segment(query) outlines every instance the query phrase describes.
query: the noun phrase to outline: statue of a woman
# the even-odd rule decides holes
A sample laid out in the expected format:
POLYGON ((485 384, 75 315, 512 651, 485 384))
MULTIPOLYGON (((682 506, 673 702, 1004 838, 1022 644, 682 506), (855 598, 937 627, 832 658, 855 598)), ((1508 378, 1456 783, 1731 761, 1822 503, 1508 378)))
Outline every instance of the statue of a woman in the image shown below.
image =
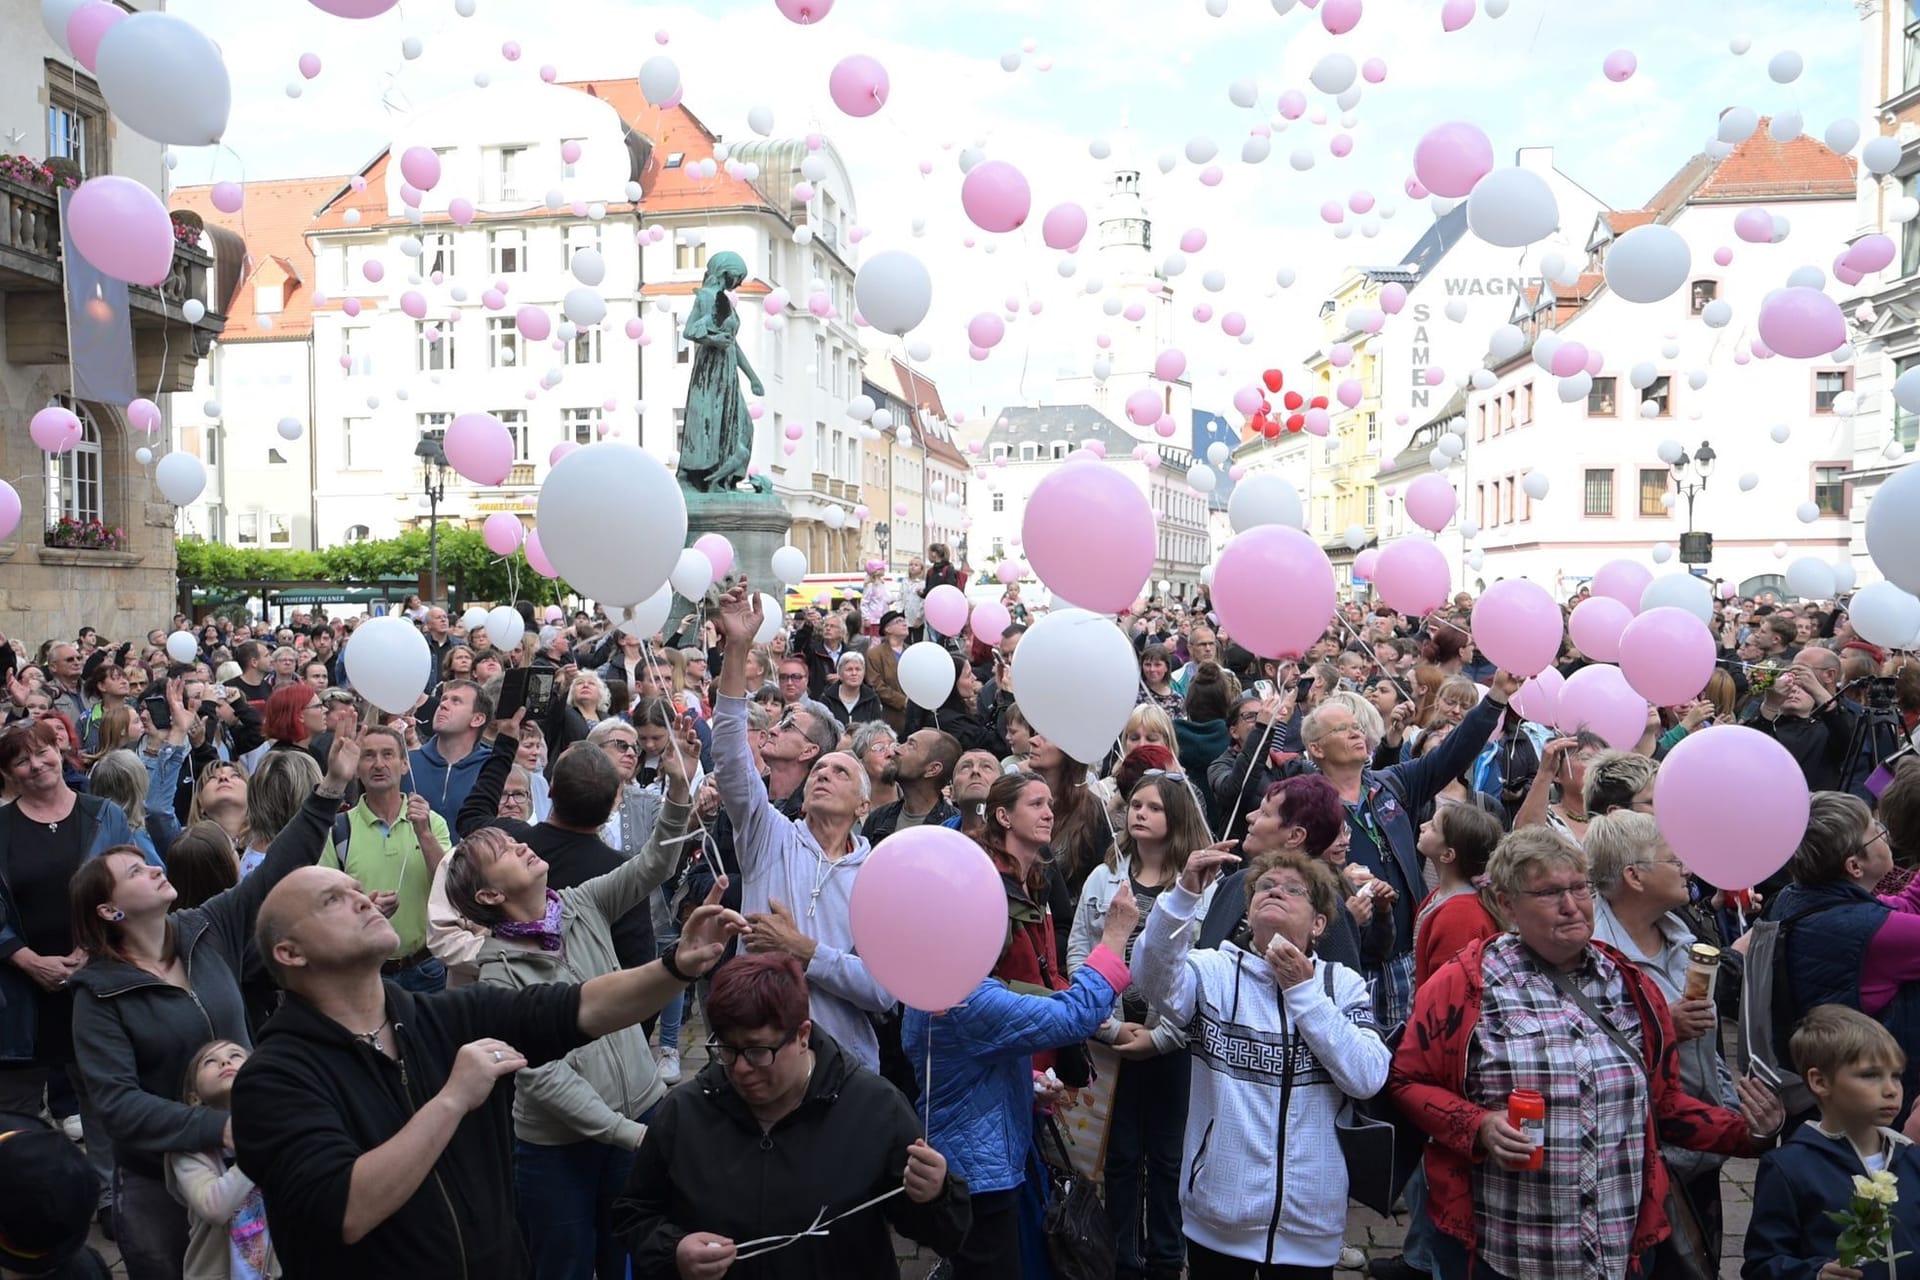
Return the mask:
MULTIPOLYGON (((728 293, 745 282, 748 272, 742 257, 732 251, 713 254, 681 335, 694 347, 678 473, 681 483, 694 492, 732 492, 746 477, 753 444, 753 424, 738 376, 744 373, 753 396, 765 395, 763 385, 735 341, 740 319, 728 293)), ((765 481, 756 481, 755 488, 765 490, 765 481)))

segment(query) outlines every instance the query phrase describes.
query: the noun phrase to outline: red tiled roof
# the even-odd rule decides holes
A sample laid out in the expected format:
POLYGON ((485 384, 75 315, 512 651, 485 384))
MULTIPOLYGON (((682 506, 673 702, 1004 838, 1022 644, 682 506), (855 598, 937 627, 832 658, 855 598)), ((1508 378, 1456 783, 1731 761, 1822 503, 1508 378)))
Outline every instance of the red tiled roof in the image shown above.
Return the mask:
POLYGON ((226 306, 227 324, 220 337, 224 342, 304 337, 311 333, 314 256, 305 234, 314 226, 317 210, 347 181, 340 177, 246 183, 244 205, 238 214, 224 214, 213 207, 210 186, 179 187, 170 194, 173 207, 198 212, 207 225, 221 227, 241 237, 247 245, 247 266, 226 306), (267 276, 290 281, 283 310, 272 317, 272 328, 262 328, 254 310, 254 284, 271 282, 267 276))
POLYGON ((1753 135, 1735 147, 1692 193, 1691 201, 1748 201, 1767 198, 1816 197, 1854 198, 1856 160, 1837 154, 1812 137, 1799 135, 1783 143, 1771 138, 1767 120, 1763 119, 1753 135))
MULTIPOLYGON (((691 296, 701 288, 701 280, 686 280, 648 283, 642 286, 641 292, 644 297, 691 296)), ((753 296, 764 296, 771 293, 771 288, 761 281, 748 279, 733 292, 753 296)))
POLYGON ((1650 209, 1637 210, 1605 211, 1602 216, 1610 230, 1617 236, 1636 227, 1652 222, 1656 216, 1650 209))

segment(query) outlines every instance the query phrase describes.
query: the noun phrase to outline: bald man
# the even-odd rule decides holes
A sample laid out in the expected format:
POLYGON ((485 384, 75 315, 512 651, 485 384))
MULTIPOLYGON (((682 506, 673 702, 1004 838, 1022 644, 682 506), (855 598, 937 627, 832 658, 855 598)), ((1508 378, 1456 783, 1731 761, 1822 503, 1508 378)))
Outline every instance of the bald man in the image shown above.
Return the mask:
POLYGON ((750 949, 788 951, 806 968, 812 1020, 869 1070, 879 1070, 879 1043, 869 1014, 887 1012, 895 1002, 856 956, 848 917, 853 880, 869 854, 869 842, 857 830, 870 805, 872 782, 860 760, 844 751, 822 754, 812 764, 803 787, 804 818, 787 818, 772 802, 755 767, 747 739, 747 661, 762 620, 759 603, 742 582, 726 594, 714 619, 725 647, 713 717, 714 778, 735 833, 734 845, 743 879, 743 906, 752 929, 745 940, 750 949))
MULTIPOLYGON (((560 983, 513 990, 487 985, 422 996, 381 980, 381 964, 398 943, 396 932, 357 881, 342 871, 313 867, 291 873, 270 891, 258 914, 255 942, 266 967, 286 993, 285 1005, 262 1027, 254 1054, 235 1080, 231 1111, 237 1160, 267 1198, 270 1228, 286 1279, 471 1276, 521 1278, 533 1275, 515 1221, 509 1138, 513 1089, 494 1087, 523 1068, 540 1066, 593 1039, 651 1017, 717 960, 727 938, 745 930, 745 920, 716 906, 701 907, 688 921, 676 954, 575 985, 560 983)), ((536 870, 537 855, 517 844, 508 855, 536 870)))

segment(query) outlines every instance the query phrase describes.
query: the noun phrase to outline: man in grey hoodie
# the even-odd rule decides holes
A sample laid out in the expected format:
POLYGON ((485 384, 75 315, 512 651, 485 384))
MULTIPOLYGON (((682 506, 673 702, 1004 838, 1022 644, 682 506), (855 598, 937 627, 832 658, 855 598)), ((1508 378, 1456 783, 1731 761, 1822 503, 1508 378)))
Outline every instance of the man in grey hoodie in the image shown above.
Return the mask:
MULTIPOLYGON (((856 831, 870 804, 871 782, 860 760, 843 751, 821 755, 813 764, 804 787, 804 817, 788 819, 773 805, 754 765, 747 738, 747 661, 763 620, 758 598, 742 582, 724 596, 715 619, 724 647, 713 720, 714 775, 726 810, 735 828, 735 847, 743 877, 743 908, 751 927, 744 941, 750 950, 784 950, 805 966, 813 1021, 870 1071, 879 1069, 878 1039, 868 1015, 888 1011, 895 1003, 855 954, 848 914, 853 881, 869 853, 869 843, 856 831)), ((771 729, 769 742, 799 732, 791 712, 771 729)))

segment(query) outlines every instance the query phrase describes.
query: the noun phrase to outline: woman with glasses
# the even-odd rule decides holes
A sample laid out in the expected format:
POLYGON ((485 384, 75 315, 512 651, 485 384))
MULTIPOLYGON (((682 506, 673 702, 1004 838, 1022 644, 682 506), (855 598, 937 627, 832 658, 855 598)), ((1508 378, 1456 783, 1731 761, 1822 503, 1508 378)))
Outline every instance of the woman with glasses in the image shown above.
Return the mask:
POLYGON ((853 753, 860 762, 872 785, 870 807, 876 809, 900 799, 899 785, 886 777, 886 771, 898 750, 898 735, 883 719, 853 726, 851 746, 853 753))
POLYGON ((1341 907, 1336 875, 1323 863, 1291 851, 1262 854, 1247 868, 1249 945, 1225 942, 1215 951, 1193 946, 1208 887, 1239 855, 1225 842, 1190 852, 1177 882, 1157 898, 1135 952, 1138 981, 1149 1005, 1167 1022, 1192 1029, 1193 1058, 1180 1185, 1189 1280, 1327 1279, 1341 1258, 1347 1215, 1348 1180, 1335 1135, 1335 1117, 1349 1098, 1370 1098, 1386 1079, 1390 1052, 1374 1026, 1370 992, 1358 972, 1315 955, 1316 945, 1341 907))
POLYGON ((708 1005, 710 1059, 695 1083, 666 1094, 636 1154, 632 1175, 614 1207, 614 1226, 631 1251, 635 1280, 716 1280, 725 1275, 893 1280, 899 1275, 891 1231, 946 1255, 958 1250, 971 1222, 969 1190, 922 1135, 915 1113, 898 1091, 864 1067, 810 1021, 808 987, 799 962, 782 952, 740 955, 714 973, 708 1005))
POLYGON ((239 764, 217 759, 201 769, 188 812, 187 825, 191 826, 204 822, 215 823, 228 835, 237 854, 247 846, 248 779, 239 764))
MULTIPOLYGON (((1184 1029, 1159 1015, 1137 989, 1126 991, 1096 1034, 1121 1060, 1114 1090, 1104 1169, 1107 1209, 1117 1237, 1117 1261, 1122 1274, 1177 1277, 1184 1258, 1179 1200, 1180 1155, 1191 1069, 1184 1029)), ((1068 954, 1069 970, 1078 973, 1099 941, 1112 899, 1126 885, 1141 913, 1150 912, 1156 899, 1176 881, 1191 851, 1212 843, 1205 821, 1185 776, 1163 768, 1138 769, 1144 749, 1128 754, 1119 772, 1138 776, 1128 793, 1124 822, 1104 864, 1090 873, 1073 921, 1068 954)), ((1194 933, 1205 914, 1214 886, 1209 883, 1193 916, 1194 933)), ((1121 956, 1130 962, 1137 931, 1126 940, 1121 956)))
POLYGON ((1680 1086, 1675 1025, 1658 985, 1622 953, 1594 938, 1594 887, 1585 853, 1569 839, 1542 826, 1508 834, 1489 863, 1488 876, 1511 933, 1471 943, 1417 990, 1411 1022, 1396 1054, 1389 1088, 1401 1109, 1431 1137, 1424 1159, 1438 1273, 1445 1280, 1650 1275, 1656 1246, 1671 1232, 1664 1206, 1670 1181, 1660 1144, 1751 1157, 1779 1130, 1784 1117, 1775 1095, 1749 1078, 1735 1086, 1745 1115, 1689 1097, 1680 1086), (1511 1122, 1511 1112, 1537 1095, 1536 1119, 1524 1130, 1511 1122))

